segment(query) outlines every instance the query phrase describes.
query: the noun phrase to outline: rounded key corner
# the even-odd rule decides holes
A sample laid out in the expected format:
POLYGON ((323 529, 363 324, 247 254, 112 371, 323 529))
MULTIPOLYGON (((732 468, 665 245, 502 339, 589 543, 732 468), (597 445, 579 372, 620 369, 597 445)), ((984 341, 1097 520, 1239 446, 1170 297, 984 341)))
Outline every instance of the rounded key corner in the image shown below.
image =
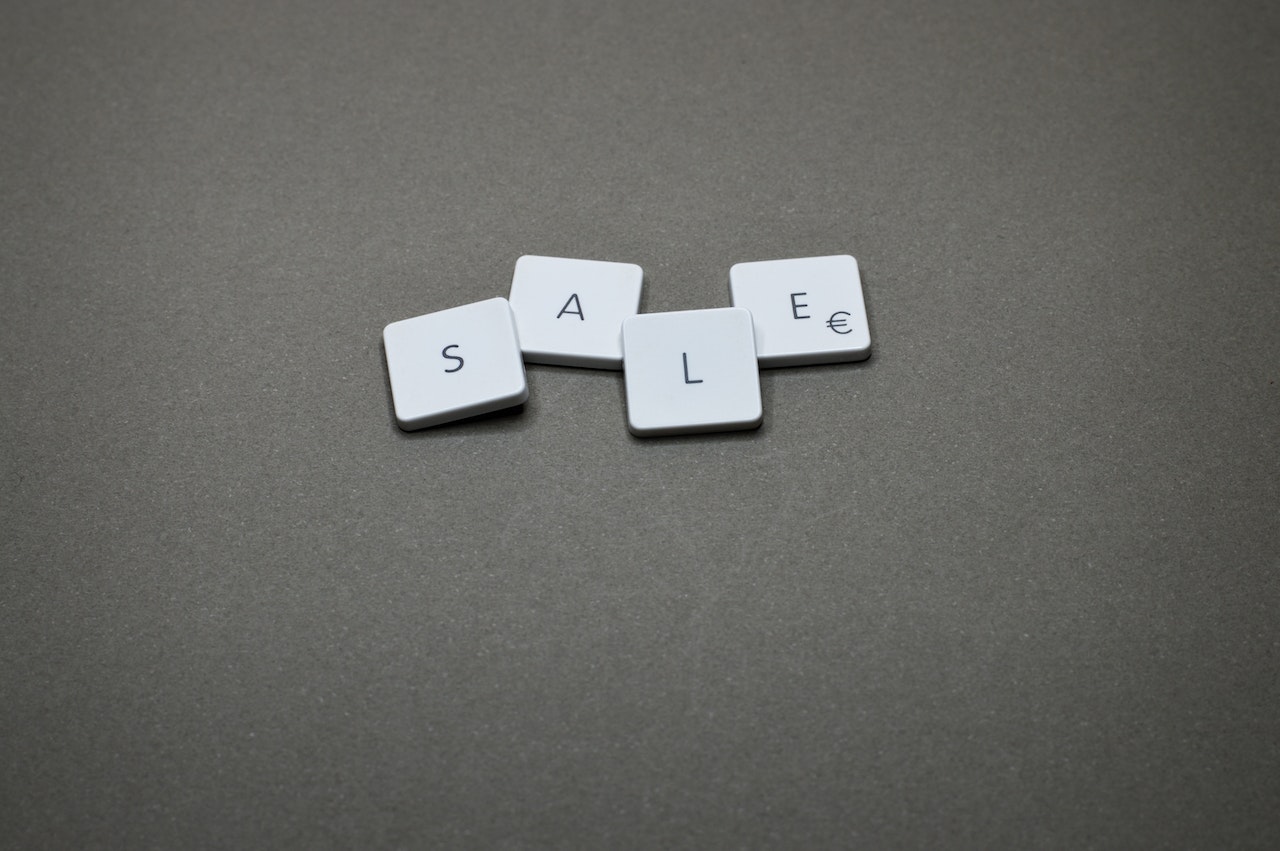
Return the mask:
POLYGON ((628 431, 632 436, 642 438, 658 436, 659 432, 638 427, 629 420, 628 419, 627 426, 628 431))
POLYGON ((424 416, 410 417, 402 416, 398 409, 394 408, 394 400, 393 402, 393 415, 396 425, 401 431, 408 432, 418 431, 430 425, 429 418, 424 416))
POLYGON ((653 427, 646 427, 637 423, 633 412, 629 408, 626 413, 626 425, 630 434, 637 437, 645 437, 654 436, 656 432, 653 427))
POLYGON ((643 417, 637 417, 637 411, 628 400, 626 411, 626 422, 628 430, 632 435, 639 437, 653 437, 666 435, 672 433, 672 427, 650 418, 646 424, 643 417))
POLYGON ((764 415, 763 399, 757 396, 751 415, 736 422, 725 426, 725 430, 754 430, 758 429, 763 425, 764 415))
POLYGON ((523 363, 521 363, 518 379, 510 384, 510 388, 507 392, 495 395, 491 404, 501 407, 508 407, 523 404, 529 398, 529 387, 523 363))
POLYGON ((416 421, 406 421, 397 416, 395 418, 396 425, 403 432, 409 433, 423 429, 425 426, 420 424, 416 421))

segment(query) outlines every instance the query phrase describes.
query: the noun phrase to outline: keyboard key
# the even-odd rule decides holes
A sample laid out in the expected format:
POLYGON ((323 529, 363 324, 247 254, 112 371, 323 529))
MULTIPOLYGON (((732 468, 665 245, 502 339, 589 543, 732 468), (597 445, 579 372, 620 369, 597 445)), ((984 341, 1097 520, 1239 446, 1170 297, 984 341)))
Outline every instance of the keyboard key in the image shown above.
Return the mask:
POLYGON ((642 268, 635 264, 526 255, 517 260, 510 293, 510 301, 516 320, 522 351, 527 362, 618 370, 622 368, 621 323, 638 312, 643 276, 642 268))
POLYGON ((730 269, 731 304, 750 310, 753 318, 756 348, 761 368, 858 361, 870 356, 870 336, 857 262, 851 255, 832 256, 740 263, 730 269))
POLYGON ((529 394, 513 317, 508 301, 502 297, 487 300, 391 323, 384 328, 383 339, 397 424, 404 430, 419 429, 522 404, 529 394))
POLYGON ((750 312, 740 308, 713 309, 636 315, 624 321, 622 330, 628 423, 629 431, 638 436, 648 436, 758 428, 762 421, 762 401, 750 312))

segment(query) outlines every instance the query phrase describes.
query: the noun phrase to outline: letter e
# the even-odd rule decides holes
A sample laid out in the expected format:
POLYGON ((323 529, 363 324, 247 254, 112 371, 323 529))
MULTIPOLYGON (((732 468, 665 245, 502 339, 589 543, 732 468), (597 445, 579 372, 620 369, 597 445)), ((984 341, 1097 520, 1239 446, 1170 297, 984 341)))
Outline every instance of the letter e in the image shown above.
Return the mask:
POLYGON ((798 312, 799 308, 807 307, 807 304, 801 304, 796 301, 797 297, 806 295, 806 292, 799 292, 790 294, 793 316, 796 319, 803 319, 812 318, 808 315, 801 316, 798 312))

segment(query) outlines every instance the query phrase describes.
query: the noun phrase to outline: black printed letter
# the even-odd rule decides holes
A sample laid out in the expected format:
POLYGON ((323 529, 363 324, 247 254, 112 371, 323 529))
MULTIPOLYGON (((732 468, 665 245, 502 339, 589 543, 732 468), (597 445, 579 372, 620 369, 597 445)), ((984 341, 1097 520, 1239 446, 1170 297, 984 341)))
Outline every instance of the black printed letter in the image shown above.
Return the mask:
POLYGON ((557 320, 567 313, 578 315, 581 320, 585 320, 578 295, 573 293, 562 309, 557 315, 557 320), (569 310, 571 304, 577 304, 577 310, 569 310))
POLYGON ((456 367, 449 369, 445 369, 444 372, 449 373, 453 373, 462 369, 464 364, 463 358, 457 355, 449 354, 449 350, 459 348, 458 344, 452 344, 445 347, 440 354, 444 357, 458 362, 456 367))
POLYGON ((793 311, 793 315, 795 319, 801 319, 812 318, 808 315, 802 316, 797 312, 799 308, 807 307, 807 304, 798 304, 795 299, 799 296, 803 296, 807 294, 806 292, 799 292, 790 294, 793 311))
POLYGON ((687 353, 682 353, 684 366, 684 379, 686 384, 690 384, 703 383, 702 379, 689 379, 688 360, 687 353))

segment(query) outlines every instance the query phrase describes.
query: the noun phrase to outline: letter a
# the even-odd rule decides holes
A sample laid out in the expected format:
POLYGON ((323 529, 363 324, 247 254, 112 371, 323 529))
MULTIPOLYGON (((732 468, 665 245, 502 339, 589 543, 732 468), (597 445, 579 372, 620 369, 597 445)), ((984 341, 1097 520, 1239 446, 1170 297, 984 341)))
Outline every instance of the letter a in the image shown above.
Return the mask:
POLYGON ((585 320, 578 295, 574 292, 570 297, 564 306, 556 316, 557 320, 567 313, 578 315, 581 320, 585 320), (570 305, 576 305, 578 310, 570 310, 570 305))

